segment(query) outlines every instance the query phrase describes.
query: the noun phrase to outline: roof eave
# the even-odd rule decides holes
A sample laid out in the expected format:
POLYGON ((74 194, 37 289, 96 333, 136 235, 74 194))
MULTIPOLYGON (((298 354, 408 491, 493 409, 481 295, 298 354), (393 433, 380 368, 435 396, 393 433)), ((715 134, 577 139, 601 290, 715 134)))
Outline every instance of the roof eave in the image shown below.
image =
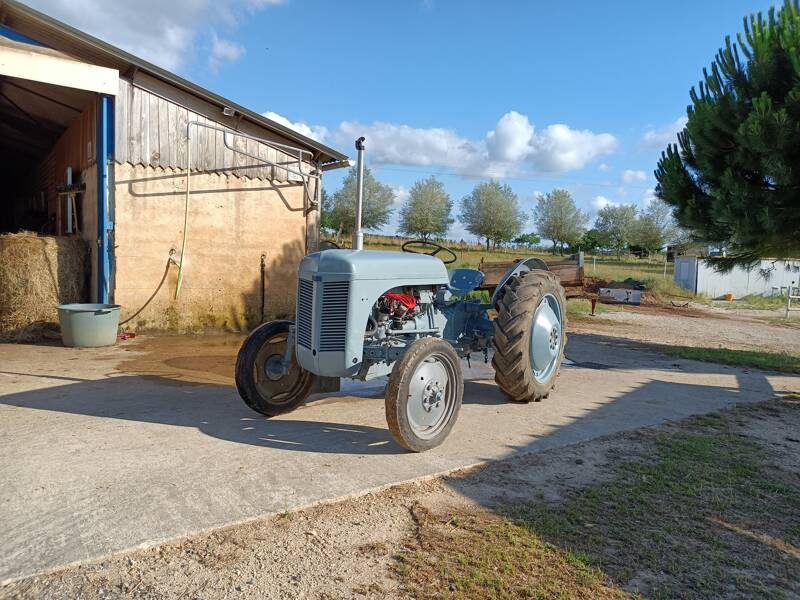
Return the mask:
POLYGON ((141 70, 174 86, 222 108, 229 107, 256 124, 276 132, 286 138, 314 151, 316 160, 322 164, 342 162, 348 159, 346 155, 326 145, 301 134, 296 131, 259 114, 177 75, 129 53, 14 0, 0 0, 0 14, 17 12, 22 13, 28 18, 37 20, 49 27, 57 28, 71 36, 78 42, 89 45, 119 61, 126 63, 132 68, 141 70))

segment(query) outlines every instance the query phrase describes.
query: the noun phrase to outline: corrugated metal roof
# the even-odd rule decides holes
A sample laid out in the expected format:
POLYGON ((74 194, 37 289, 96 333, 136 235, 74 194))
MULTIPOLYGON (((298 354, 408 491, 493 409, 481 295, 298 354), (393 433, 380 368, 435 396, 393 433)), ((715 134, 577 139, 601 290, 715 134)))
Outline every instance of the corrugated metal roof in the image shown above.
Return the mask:
POLYGON ((166 82, 175 87, 221 107, 231 107, 245 118, 302 146, 315 152, 315 157, 323 163, 348 159, 346 155, 235 103, 174 74, 74 28, 14 0, 0 0, 0 23, 42 43, 82 61, 119 70, 121 74, 131 74, 136 70, 140 70, 166 82))

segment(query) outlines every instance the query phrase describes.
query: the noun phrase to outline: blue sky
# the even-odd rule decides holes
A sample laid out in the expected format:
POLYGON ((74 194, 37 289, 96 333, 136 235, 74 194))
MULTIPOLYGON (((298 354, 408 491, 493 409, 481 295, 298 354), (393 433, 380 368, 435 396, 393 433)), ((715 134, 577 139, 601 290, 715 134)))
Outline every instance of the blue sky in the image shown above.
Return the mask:
MULTIPOLYGON (((367 136, 368 162, 380 180, 394 187, 400 200, 416 179, 436 174, 457 203, 479 180, 494 177, 510 184, 527 210, 533 208, 535 193, 563 186, 570 190, 581 208, 592 214, 605 203, 634 203, 643 207, 655 183, 652 173, 660 152, 684 118, 690 90, 727 36, 740 32, 744 15, 768 8, 773 2, 755 0, 514 2, 444 1, 440 0, 337 2, 317 0, 143 0, 136 3, 95 0, 32 0, 31 5, 177 72, 258 112, 269 112, 353 156, 352 140, 359 134, 367 136)), ((342 173, 332 173, 325 180, 327 189, 337 189, 342 173)), ((467 237, 457 223, 450 237, 467 237)), ((385 232, 394 233, 394 221, 385 232)))

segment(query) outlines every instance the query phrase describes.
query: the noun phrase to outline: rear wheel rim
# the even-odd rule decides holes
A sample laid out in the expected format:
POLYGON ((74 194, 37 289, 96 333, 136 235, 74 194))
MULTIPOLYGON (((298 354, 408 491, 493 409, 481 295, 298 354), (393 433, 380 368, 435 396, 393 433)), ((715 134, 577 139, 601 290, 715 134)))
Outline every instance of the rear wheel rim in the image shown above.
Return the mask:
POLYGON ((266 340, 257 353, 254 361, 253 376, 255 387, 260 397, 271 404, 284 404, 292 401, 304 386, 304 379, 302 370, 294 359, 285 374, 279 374, 279 367, 283 358, 288 336, 284 333, 277 333, 266 340))
POLYGON ((557 368, 563 343, 563 322, 559 302, 553 294, 546 294, 540 301, 534 314, 532 322, 530 340, 530 358, 534 379, 539 383, 543 383, 550 379, 557 368))
POLYGON ((442 354, 436 353, 428 357, 417 366, 412 375, 409 383, 406 407, 406 413, 411 430, 420 439, 431 439, 437 436, 447 425, 455 411, 456 397, 455 375, 452 364, 442 354))

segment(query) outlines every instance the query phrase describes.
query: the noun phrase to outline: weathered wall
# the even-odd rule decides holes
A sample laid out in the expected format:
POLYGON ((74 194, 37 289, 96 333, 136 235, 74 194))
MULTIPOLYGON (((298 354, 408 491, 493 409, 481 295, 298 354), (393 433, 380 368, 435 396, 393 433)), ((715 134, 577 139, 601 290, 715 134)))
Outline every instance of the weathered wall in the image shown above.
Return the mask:
MULTIPOLYGON (((306 229, 316 228, 317 213, 304 214, 304 190, 302 184, 293 182, 279 183, 218 174, 192 173, 189 207, 188 239, 184 261, 184 277, 179 297, 175 299, 178 268, 171 265, 164 284, 153 300, 128 326, 133 329, 164 329, 182 331, 216 328, 243 330, 255 325, 261 320, 261 255, 266 254, 266 319, 293 315, 297 266, 306 250, 306 229)), ((114 301, 122 305, 122 319, 129 317, 147 302, 164 274, 171 248, 176 250, 175 259, 179 262, 184 225, 186 179, 184 171, 120 164, 115 166, 114 216, 115 232, 114 301)))
POLYGON ((115 108, 115 158, 117 162, 164 168, 185 169, 189 161, 193 170, 205 171, 230 172, 240 177, 277 181, 302 181, 299 172, 310 173, 315 167, 310 153, 301 153, 283 148, 287 152, 282 152, 280 144, 297 145, 265 129, 223 114, 220 109, 144 75, 138 75, 133 82, 120 78, 115 108), (238 132, 270 141, 274 146, 242 136, 238 132))

